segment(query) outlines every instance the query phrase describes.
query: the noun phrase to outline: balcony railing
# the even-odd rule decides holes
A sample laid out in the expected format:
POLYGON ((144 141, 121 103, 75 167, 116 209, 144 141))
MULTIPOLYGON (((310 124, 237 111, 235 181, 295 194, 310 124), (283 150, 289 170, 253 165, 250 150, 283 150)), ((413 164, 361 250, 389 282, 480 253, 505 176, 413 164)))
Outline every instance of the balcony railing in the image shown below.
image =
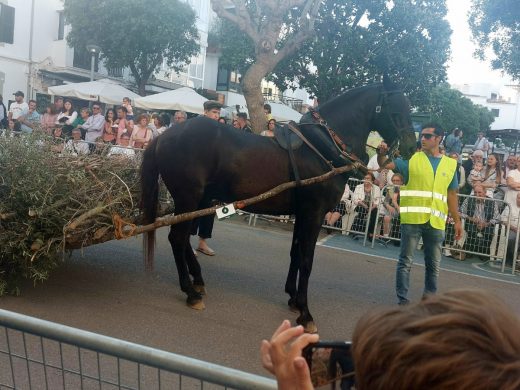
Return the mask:
POLYGON ((121 78, 123 77, 123 67, 118 67, 116 68, 108 68, 108 76, 112 77, 121 78))
POLYGON ((281 102, 299 112, 301 112, 303 103, 303 100, 295 98, 285 96, 282 94, 263 93, 264 100, 266 103, 271 102, 281 102))

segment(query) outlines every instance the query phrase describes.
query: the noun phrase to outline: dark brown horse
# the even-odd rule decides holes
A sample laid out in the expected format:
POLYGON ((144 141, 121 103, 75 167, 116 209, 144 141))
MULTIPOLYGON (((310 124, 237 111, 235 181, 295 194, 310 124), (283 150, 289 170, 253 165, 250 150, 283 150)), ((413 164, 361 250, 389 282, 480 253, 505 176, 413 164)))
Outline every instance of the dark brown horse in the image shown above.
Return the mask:
MULTIPOLYGON (((158 178, 160 174, 174 201, 176 215, 196 210, 214 199, 227 203, 255 196, 283 183, 294 180, 294 175, 287 152, 271 138, 242 133, 231 127, 205 117, 198 117, 175 126, 153 141, 145 152, 142 164, 142 205, 148 223, 155 220, 158 200, 158 178)), ((347 148, 363 161, 367 163, 366 142, 370 131, 375 130, 392 146, 400 140, 400 154, 407 158, 414 152, 416 142, 409 113, 409 103, 403 93, 388 82, 354 89, 318 107, 317 111, 347 148)), ((338 203, 350 174, 345 174, 314 185, 293 189, 245 209, 254 213, 296 215, 290 255, 291 259, 285 290, 290 296, 289 305, 300 312, 297 322, 310 331, 316 330, 307 302, 308 283, 312 267, 315 246, 324 215, 338 203)), ((203 308, 202 297, 204 286, 200 265, 193 253, 189 240, 191 221, 172 226, 168 237, 171 244, 179 276, 181 290, 187 294, 187 304, 194 308, 203 308)), ((319 125, 311 114, 305 114, 300 122, 300 130, 333 165, 339 166, 347 163, 330 137, 326 127, 319 125)), ((330 166, 305 144, 293 153, 301 179, 317 176, 330 170, 330 166)), ((145 255, 153 256, 154 233, 149 233, 145 255)))

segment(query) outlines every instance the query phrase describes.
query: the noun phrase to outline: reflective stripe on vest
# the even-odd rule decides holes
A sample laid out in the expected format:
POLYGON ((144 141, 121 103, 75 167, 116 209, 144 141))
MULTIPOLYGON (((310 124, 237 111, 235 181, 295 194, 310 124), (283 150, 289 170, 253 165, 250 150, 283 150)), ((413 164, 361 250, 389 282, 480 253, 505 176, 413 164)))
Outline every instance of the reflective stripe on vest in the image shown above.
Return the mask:
POLYGON ((400 196, 411 196, 420 197, 433 198, 441 200, 444 202, 447 202, 447 197, 442 194, 435 192, 428 191, 408 190, 404 190, 400 191, 400 196))
POLYGON ((412 156, 409 162, 409 176, 408 183, 400 189, 400 206, 401 223, 408 224, 423 224, 429 222, 431 226, 437 229, 444 230, 448 212, 447 197, 448 188, 455 174, 457 161, 444 156, 441 159, 434 175, 434 173, 431 162, 424 152, 418 152, 412 156))
POLYGON ((428 213, 439 218, 446 219, 447 215, 437 210, 432 209, 428 207, 416 207, 411 206, 407 207, 402 207, 400 208, 400 212, 401 214, 406 213, 428 213))

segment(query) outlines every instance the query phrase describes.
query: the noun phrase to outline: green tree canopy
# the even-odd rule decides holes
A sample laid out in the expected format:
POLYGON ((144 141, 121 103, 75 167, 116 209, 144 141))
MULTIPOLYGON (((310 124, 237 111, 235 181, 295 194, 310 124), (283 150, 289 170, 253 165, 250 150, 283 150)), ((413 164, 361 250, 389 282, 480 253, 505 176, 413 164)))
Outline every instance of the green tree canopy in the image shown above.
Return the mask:
POLYGON ((469 17, 469 22, 475 42, 479 46, 475 53, 479 58, 484 59, 486 49, 491 48, 496 56, 491 62, 493 68, 503 70, 517 80, 520 80, 520 5, 518 0, 472 0, 472 5, 469 17))
MULTIPOLYGON (((227 46, 235 45, 242 40, 251 46, 246 49, 249 65, 243 76, 241 83, 254 131, 259 132, 265 127, 266 119, 263 110, 263 98, 261 90, 261 81, 285 58, 296 52, 300 46, 314 34, 314 24, 317 13, 322 4, 322 0, 230 0, 226 2, 219 0, 212 0, 212 6, 217 15, 227 23, 236 26, 234 35, 225 36, 232 41, 227 46)), ((242 61, 246 63, 246 57, 242 61)))
POLYGON ((485 132, 490 129, 490 125, 494 120, 494 116, 490 110, 485 107, 479 105, 475 105, 471 100, 463 96, 461 92, 451 88, 448 84, 443 83, 432 90, 430 97, 430 108, 432 120, 438 123, 448 132, 455 128, 461 129, 464 133, 463 138, 467 144, 474 141, 478 132, 483 131, 485 132))
POLYGON ((189 61, 191 56, 199 52, 198 31, 195 25, 195 12, 189 5, 178 0, 126 0, 122 8, 122 3, 115 1, 64 0, 64 13, 66 21, 71 25, 71 31, 66 38, 70 46, 81 49, 91 42, 101 47, 101 58, 108 67, 129 67, 140 92, 144 96, 144 88, 149 79, 163 62, 175 71, 181 70, 189 61))
MULTIPOLYGON (((449 49, 451 29, 444 18, 446 14, 445 0, 414 1, 410 0, 379 1, 365 0, 324 0, 315 23, 315 36, 304 43, 296 53, 279 63, 269 77, 283 90, 300 86, 323 102, 340 94, 343 90, 378 81, 385 72, 395 81, 400 82, 415 106, 427 107, 429 90, 446 79, 445 65, 450 53, 449 49)), ((254 48, 251 41, 238 36, 233 26, 224 24, 213 30, 222 53, 221 62, 224 66, 244 72, 250 66, 254 48)))
POLYGON ((451 29, 444 18, 446 14, 445 0, 414 1, 410 0, 394 0, 391 4, 386 1, 354 0, 343 1, 327 0, 321 9, 320 18, 316 23, 316 38, 307 43, 300 52, 275 70, 275 79, 280 87, 291 85, 291 81, 295 81, 321 101, 325 101, 339 94, 346 89, 378 81, 385 72, 392 80, 399 82, 411 98, 413 105, 420 106, 427 104, 428 90, 446 78, 445 64, 449 56, 449 50, 451 29))

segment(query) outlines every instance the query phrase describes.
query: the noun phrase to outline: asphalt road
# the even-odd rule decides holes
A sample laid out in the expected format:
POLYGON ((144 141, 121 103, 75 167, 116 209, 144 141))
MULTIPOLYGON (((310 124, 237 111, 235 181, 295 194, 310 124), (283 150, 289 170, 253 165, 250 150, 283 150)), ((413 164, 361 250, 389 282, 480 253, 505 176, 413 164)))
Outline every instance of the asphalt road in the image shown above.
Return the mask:
MULTIPOLYGON (((178 287, 177 276, 165 229, 159 230, 155 271, 147 274, 143 271, 140 240, 136 239, 108 243, 75 252, 45 283, 34 286, 30 283, 23 285, 21 297, 4 297, 0 299, 1 308, 111 336, 259 374, 264 374, 259 362, 258 351, 260 340, 268 337, 284 318, 295 320, 296 314, 290 312, 286 306, 287 297, 283 290, 289 262, 291 232, 274 226, 254 228, 237 220, 215 223, 214 237, 209 244, 218 252, 215 257, 199 256, 208 290, 205 311, 197 312, 185 306, 185 296, 178 287)), ((394 305, 394 262, 370 256, 353 254, 317 246, 309 296, 310 308, 315 319, 322 339, 337 340, 349 339, 357 319, 367 310, 380 306, 394 305)), ((461 287, 481 288, 498 294, 519 314, 520 308, 517 285, 441 270, 440 291, 461 287)), ((422 267, 413 267, 411 299, 420 299, 424 271, 422 267)))

